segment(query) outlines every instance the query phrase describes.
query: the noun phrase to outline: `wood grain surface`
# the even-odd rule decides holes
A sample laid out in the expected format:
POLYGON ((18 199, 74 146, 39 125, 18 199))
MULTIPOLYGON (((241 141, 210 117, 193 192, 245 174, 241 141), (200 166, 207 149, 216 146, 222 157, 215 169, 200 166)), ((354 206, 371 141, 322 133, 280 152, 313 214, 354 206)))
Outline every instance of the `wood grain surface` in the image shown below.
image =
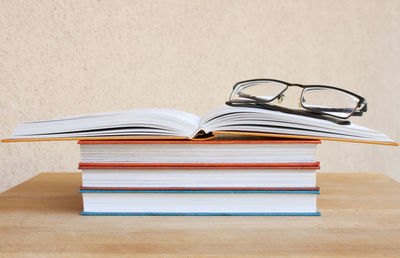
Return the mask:
POLYGON ((105 255, 124 256, 138 255, 155 257, 220 256, 308 256, 391 256, 395 257, 400 255, 400 184, 381 174, 318 174, 318 185, 322 188, 317 204, 322 217, 168 217, 146 216, 137 217, 99 216, 81 216, 82 204, 81 197, 78 191, 81 181, 79 173, 42 173, 28 181, 0 195, 0 257, 19 256, 58 256, 76 256, 97 257, 105 255))

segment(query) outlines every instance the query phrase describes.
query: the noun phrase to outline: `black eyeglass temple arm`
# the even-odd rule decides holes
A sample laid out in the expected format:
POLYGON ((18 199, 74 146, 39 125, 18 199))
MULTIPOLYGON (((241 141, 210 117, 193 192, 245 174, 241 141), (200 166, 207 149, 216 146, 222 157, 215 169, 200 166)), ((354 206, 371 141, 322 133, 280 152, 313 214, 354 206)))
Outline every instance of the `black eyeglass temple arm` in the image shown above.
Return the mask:
POLYGON ((361 109, 355 111, 352 115, 355 116, 362 116, 364 112, 367 112, 367 102, 364 98, 359 104, 357 108, 360 108, 361 106, 361 109))
POLYGON ((360 111, 361 112, 367 112, 367 101, 364 99, 361 103, 363 106, 360 111))

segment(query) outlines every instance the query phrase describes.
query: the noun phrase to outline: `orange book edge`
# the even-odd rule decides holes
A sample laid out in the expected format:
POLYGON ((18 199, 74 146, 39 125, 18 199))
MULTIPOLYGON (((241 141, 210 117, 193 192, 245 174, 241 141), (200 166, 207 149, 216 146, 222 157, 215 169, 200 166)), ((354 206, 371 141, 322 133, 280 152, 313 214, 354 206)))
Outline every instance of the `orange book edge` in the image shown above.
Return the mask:
POLYGON ((211 136, 203 138, 196 138, 192 139, 185 137, 177 137, 173 136, 157 137, 153 136, 143 137, 142 136, 138 137, 126 136, 128 137, 82 137, 60 138, 48 138, 26 139, 2 139, 2 142, 26 142, 49 141, 56 141, 79 140, 182 140, 201 141, 205 141, 214 138, 218 135, 230 135, 253 136, 271 137, 280 138, 303 139, 319 140, 336 141, 345 142, 362 143, 395 146, 399 146, 398 142, 385 142, 362 140, 343 139, 337 138, 320 137, 308 136, 295 135, 283 134, 259 133, 251 132, 244 132, 222 131, 215 131, 211 136))
POLYGON ((86 163, 80 162, 78 168, 81 169, 319 169, 320 162, 308 163, 86 163))

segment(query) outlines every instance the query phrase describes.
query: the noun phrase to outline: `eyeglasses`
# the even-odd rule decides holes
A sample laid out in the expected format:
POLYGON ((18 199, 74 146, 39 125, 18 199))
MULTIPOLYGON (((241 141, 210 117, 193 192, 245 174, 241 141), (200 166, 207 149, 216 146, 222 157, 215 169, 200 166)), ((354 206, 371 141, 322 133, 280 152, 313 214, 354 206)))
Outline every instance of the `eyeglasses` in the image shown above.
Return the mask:
POLYGON ((344 120, 352 116, 360 116, 367 111, 367 102, 365 98, 346 90, 335 87, 322 85, 307 85, 295 84, 273 79, 255 79, 238 82, 234 85, 233 90, 230 96, 229 101, 225 103, 231 106, 253 107, 260 108, 307 116, 329 120, 341 124, 348 124, 351 122, 344 120), (300 98, 299 105, 306 110, 291 109, 275 105, 268 104, 276 99, 280 103, 284 97, 284 92, 290 87, 296 87, 303 88, 300 98))

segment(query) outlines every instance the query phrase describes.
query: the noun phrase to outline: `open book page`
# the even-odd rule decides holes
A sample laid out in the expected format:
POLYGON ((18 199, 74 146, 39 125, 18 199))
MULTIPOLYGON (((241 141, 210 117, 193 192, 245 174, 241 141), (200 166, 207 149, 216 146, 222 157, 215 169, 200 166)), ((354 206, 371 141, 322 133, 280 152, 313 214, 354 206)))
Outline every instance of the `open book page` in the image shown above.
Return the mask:
POLYGON ((201 125, 201 129, 206 132, 228 131, 243 132, 254 132, 274 134, 309 136, 323 138, 329 138, 383 142, 395 142, 391 139, 382 133, 354 124, 346 125, 340 125, 330 121, 285 113, 257 108, 233 107, 225 105, 217 108, 202 118, 201 125))
POLYGON ((60 138, 93 137, 134 136, 152 136, 156 137, 169 136, 190 137, 198 129, 201 117, 181 111, 169 109, 138 109, 118 112, 111 112, 63 118, 33 122, 21 123, 14 131, 10 139, 29 139, 60 138))

